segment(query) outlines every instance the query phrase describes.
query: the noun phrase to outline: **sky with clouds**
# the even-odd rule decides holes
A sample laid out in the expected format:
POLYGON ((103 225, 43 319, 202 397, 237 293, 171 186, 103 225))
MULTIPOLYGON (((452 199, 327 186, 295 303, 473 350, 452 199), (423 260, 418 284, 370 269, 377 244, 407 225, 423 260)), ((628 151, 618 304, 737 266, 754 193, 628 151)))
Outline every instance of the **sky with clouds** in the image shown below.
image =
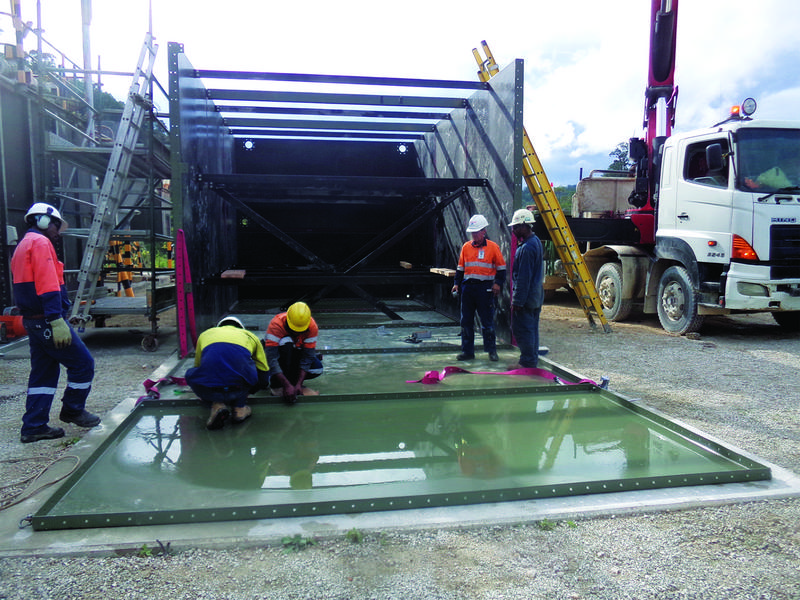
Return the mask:
MULTIPOLYGON (((195 68, 467 80, 477 79, 472 50, 486 40, 501 68, 520 57, 525 63, 525 125, 548 175, 556 185, 575 184, 581 172, 608 167, 610 151, 630 137, 641 136, 649 38, 650 0, 483 0, 406 0, 400 4, 369 0, 308 0, 301 2, 242 0, 152 0, 152 28, 159 47, 155 76, 167 88, 167 42, 180 42, 195 68)), ((758 100, 758 118, 796 119, 800 102, 800 47, 796 42, 800 15, 798 0, 683 0, 679 4, 676 79, 679 90, 676 132, 707 126, 724 119, 732 105, 751 95, 758 100)), ((131 72, 135 67, 148 25, 151 0, 93 0, 91 46, 95 64, 99 55, 103 70, 131 72)), ((44 38, 82 65, 80 0, 40 0, 44 38)), ((123 98, 131 79, 105 78, 106 91, 123 98)), ((23 20, 37 22, 37 0, 20 0, 23 20)), ((0 20, 0 40, 13 44, 14 36, 8 16, 0 20)), ((25 49, 34 43, 29 35, 25 49)))

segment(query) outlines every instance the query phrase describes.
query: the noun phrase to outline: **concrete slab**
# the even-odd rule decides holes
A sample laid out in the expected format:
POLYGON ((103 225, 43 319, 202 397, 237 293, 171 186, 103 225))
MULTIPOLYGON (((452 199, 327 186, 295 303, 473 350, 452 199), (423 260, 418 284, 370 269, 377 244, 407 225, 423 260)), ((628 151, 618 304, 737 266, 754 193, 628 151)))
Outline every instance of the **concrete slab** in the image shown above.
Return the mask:
MULTIPOLYGON (((51 531, 33 531, 25 519, 37 512, 58 486, 52 487, 0 513, 0 557, 62 555, 132 552, 144 545, 157 548, 159 541, 176 549, 191 547, 236 547, 278 544, 283 536, 340 536, 353 528, 366 532, 399 529, 441 528, 533 522, 545 519, 579 519, 587 517, 682 509, 708 505, 800 496, 800 477, 727 444, 731 450, 768 466, 772 471, 772 479, 768 481, 695 486, 643 491, 617 492, 567 497, 406 510, 193 524, 79 529, 51 531)), ((136 398, 127 398, 107 417, 103 427, 89 432, 69 453, 81 461, 85 461, 128 415, 134 406, 136 398)), ((75 464, 68 459, 46 472, 50 479, 66 475, 75 464)), ((39 480, 34 487, 47 483, 39 480)))

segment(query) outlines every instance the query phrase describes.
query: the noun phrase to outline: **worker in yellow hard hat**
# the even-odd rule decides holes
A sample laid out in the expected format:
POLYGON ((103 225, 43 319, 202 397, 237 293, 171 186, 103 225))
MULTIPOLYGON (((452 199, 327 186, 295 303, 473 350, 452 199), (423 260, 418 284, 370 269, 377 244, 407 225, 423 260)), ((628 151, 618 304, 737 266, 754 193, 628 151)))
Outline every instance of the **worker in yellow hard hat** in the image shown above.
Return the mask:
POLYGON ((289 307, 287 311, 276 315, 269 323, 264 340, 271 378, 269 383, 274 395, 281 395, 287 404, 295 404, 298 395, 318 395, 316 391, 306 387, 303 382, 320 376, 323 372, 322 362, 316 352, 316 346, 319 330, 308 305, 303 302, 296 302, 289 307))

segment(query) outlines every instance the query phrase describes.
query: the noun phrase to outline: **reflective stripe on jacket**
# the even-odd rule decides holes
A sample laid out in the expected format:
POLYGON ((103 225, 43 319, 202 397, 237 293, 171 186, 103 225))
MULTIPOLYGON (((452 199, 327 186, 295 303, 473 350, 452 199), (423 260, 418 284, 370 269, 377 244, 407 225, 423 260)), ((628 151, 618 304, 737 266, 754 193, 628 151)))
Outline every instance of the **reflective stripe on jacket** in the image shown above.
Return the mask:
POLYGON ((277 315, 269 322, 264 341, 267 347, 271 346, 275 347, 287 344, 292 344, 297 348, 315 349, 318 337, 318 327, 314 319, 311 318, 308 329, 302 333, 293 332, 289 327, 287 323, 287 313, 284 312, 277 315))
POLYGON ((460 253, 457 271, 463 273, 463 280, 472 279, 487 281, 494 281, 500 285, 505 281, 506 265, 498 244, 490 240, 486 240, 484 244, 477 246, 472 242, 468 242, 463 245, 460 253))

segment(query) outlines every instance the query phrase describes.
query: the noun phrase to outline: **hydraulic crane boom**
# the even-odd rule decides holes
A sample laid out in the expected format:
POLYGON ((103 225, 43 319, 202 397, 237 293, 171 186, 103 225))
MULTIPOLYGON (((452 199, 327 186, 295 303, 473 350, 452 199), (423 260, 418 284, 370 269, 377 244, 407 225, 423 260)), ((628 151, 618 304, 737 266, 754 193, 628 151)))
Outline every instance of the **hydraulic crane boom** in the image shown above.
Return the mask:
POLYGON ((645 139, 631 138, 629 146, 629 156, 636 164, 636 185, 628 201, 635 208, 628 211, 642 232, 642 242, 654 240, 655 218, 636 219, 636 213, 652 215, 655 209, 654 197, 658 178, 657 163, 661 147, 674 126, 678 89, 674 84, 678 0, 651 0, 650 37, 648 82, 645 94, 644 120, 645 139))

